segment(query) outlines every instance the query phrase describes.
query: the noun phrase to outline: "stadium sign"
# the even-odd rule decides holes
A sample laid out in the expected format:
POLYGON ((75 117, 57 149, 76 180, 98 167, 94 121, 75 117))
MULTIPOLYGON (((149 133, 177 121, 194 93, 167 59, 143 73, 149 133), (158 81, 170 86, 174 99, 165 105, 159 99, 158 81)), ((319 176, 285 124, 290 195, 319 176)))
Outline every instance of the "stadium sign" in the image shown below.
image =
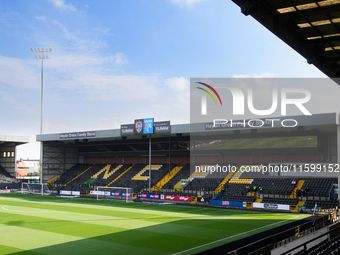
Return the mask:
POLYGON ((139 120, 135 120, 134 123, 134 133, 135 135, 139 135, 143 134, 143 119, 137 119, 139 120))
POLYGON ((171 132, 171 128, 170 121, 164 121, 162 122, 155 122, 154 125, 154 133, 157 134, 167 134, 171 132))
POLYGON ((62 139, 78 139, 91 138, 96 137, 96 132, 94 131, 89 131, 85 132, 81 132, 67 133, 63 133, 59 135, 59 138, 62 139))
POLYGON ((121 125, 121 136, 127 136, 134 135, 135 131, 134 133, 134 124, 123 124, 125 125, 121 125))
POLYGON ((278 205, 276 204, 268 203, 264 203, 263 207, 266 209, 278 209, 278 205))
POLYGON ((143 119, 143 134, 153 134, 154 132, 154 120, 153 118, 149 118, 147 119, 143 119))
POLYGON ((138 119, 134 121, 134 124, 127 124, 121 125, 120 132, 121 130, 121 136, 141 135, 154 134, 168 134, 171 132, 171 128, 170 121, 168 121, 154 122, 154 118, 148 118, 144 119, 138 119))
POLYGON ((210 205, 225 206, 240 207, 244 207, 243 204, 243 202, 239 201, 230 201, 214 200, 210 200, 209 203, 210 205))
POLYGON ((146 194, 137 194, 137 197, 140 198, 160 199, 167 200, 184 201, 191 201, 191 196, 184 196, 168 195, 164 195, 146 194))

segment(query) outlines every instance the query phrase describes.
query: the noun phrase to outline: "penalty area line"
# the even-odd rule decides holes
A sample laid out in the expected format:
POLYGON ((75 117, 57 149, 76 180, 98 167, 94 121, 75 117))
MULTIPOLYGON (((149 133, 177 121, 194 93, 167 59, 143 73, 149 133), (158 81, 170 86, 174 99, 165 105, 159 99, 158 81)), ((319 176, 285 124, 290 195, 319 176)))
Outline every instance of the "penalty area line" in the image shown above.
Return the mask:
POLYGON ((175 255, 182 254, 184 253, 198 249, 209 245, 223 241, 239 236, 261 229, 271 226, 279 224, 284 222, 289 221, 298 217, 300 216, 294 216, 292 218, 277 222, 264 226, 254 229, 237 234, 235 234, 235 235, 220 239, 215 241, 191 248, 177 253, 172 254, 175 255))

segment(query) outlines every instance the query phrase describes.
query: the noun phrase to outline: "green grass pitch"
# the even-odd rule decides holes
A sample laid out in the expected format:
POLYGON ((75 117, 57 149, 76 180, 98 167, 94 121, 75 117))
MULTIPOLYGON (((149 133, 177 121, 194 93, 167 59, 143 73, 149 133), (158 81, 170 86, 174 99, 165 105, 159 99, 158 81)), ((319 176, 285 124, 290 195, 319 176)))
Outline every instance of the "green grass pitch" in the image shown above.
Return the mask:
POLYGON ((97 201, 93 199, 79 198, 63 198, 48 196, 13 194, 0 194, 0 254, 70 254, 74 255, 81 254, 193 254, 257 233, 306 217, 305 215, 251 211, 174 205, 160 205, 140 203, 128 203, 117 201, 97 201))

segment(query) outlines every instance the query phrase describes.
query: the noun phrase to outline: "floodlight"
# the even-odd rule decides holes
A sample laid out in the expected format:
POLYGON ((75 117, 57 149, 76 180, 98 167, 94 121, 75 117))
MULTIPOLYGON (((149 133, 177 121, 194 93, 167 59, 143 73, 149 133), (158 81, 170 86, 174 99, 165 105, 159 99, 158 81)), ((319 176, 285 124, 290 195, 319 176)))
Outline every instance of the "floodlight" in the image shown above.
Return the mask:
MULTIPOLYGON (((45 52, 51 52, 52 50, 52 48, 30 48, 31 52, 37 52, 41 53, 38 55, 34 55, 35 59, 41 59, 41 105, 40 124, 40 135, 42 135, 43 131, 42 132, 43 128, 43 60, 45 59, 49 59, 48 56, 43 54, 45 52)), ((40 144, 40 182, 43 183, 43 154, 42 141, 40 144)))

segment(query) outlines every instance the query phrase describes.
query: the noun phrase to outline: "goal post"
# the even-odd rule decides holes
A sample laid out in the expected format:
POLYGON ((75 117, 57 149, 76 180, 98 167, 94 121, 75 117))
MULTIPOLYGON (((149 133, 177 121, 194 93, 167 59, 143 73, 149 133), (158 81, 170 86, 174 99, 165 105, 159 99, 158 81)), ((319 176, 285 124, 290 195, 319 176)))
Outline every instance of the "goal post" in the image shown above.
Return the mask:
POLYGON ((97 200, 106 199, 124 200, 127 202, 133 202, 133 188, 121 187, 111 187, 101 186, 97 186, 96 193, 97 200))
POLYGON ((35 194, 46 195, 50 195, 51 193, 51 191, 46 183, 28 183, 22 182, 21 189, 21 193, 24 194, 35 194))

